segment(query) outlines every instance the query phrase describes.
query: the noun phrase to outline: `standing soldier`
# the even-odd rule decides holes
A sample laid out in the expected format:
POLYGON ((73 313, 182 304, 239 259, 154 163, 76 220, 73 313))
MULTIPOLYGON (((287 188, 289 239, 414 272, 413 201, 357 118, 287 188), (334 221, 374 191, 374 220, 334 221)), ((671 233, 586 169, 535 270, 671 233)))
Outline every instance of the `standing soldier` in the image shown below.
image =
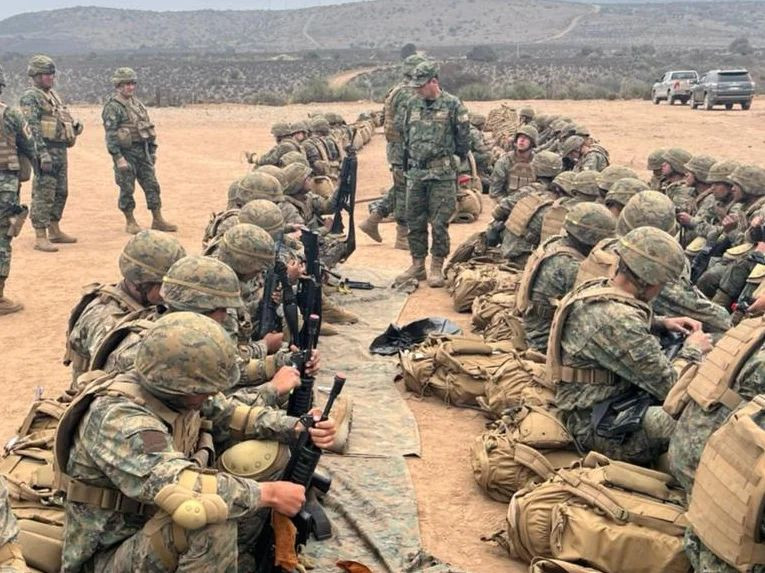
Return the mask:
POLYGON ((124 67, 116 70, 112 78, 116 91, 105 104, 102 113, 102 117, 106 134, 107 149, 114 161, 115 180, 120 189, 118 204, 126 219, 126 233, 136 234, 142 230, 134 216, 135 203, 134 198, 135 183, 137 179, 146 196, 147 205, 153 216, 152 229, 168 232, 177 231, 177 226, 163 219, 161 208, 160 187, 156 177, 155 168, 157 148, 155 128, 143 103, 134 95, 137 82, 137 74, 133 69, 124 67))
POLYGON ((36 235, 35 249, 46 252, 55 252, 59 249, 50 243, 75 243, 77 239, 62 232, 59 226, 68 195, 68 171, 67 148, 74 145, 77 137, 82 131, 82 124, 74 119, 56 92, 52 89, 55 82, 56 67, 52 59, 44 54, 31 57, 26 73, 32 78, 33 86, 26 90, 20 99, 20 106, 29 125, 37 150, 39 160, 35 175, 32 192, 31 219, 36 235))
POLYGON ((404 272, 396 278, 396 283, 402 283, 414 278, 420 280, 426 279, 425 260, 428 250, 428 222, 430 222, 433 237, 431 249, 432 259, 428 285, 433 288, 444 287, 443 267, 444 261, 450 250, 449 231, 449 221, 456 207, 456 180, 458 161, 465 160, 469 147, 469 112, 458 98, 441 90, 438 79, 438 65, 432 62, 423 62, 417 66, 412 74, 412 85, 416 90, 419 97, 411 99, 402 120, 401 130, 404 135, 404 155, 406 159, 406 178, 407 184, 406 217, 409 230, 408 239, 413 264, 404 272))
MULTIPOLYGON (((10 271, 11 251, 11 241, 20 231, 27 213, 26 207, 19 204, 20 180, 24 178, 21 170, 20 153, 29 158, 35 158, 35 149, 31 133, 22 115, 15 109, 11 108, 0 102, 0 315, 13 313, 22 309, 23 305, 4 297, 5 283, 10 271)), ((0 65, 0 93, 5 85, 4 71, 0 65)))

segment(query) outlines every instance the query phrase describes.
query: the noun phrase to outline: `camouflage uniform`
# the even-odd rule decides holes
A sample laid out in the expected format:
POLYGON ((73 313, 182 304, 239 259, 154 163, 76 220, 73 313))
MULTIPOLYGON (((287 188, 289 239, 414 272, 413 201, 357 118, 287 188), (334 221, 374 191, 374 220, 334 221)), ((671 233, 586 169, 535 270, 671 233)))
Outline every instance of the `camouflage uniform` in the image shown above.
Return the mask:
POLYGON ((471 113, 471 125, 469 135, 469 146, 474 158, 478 175, 482 181, 483 187, 485 190, 490 183, 490 179, 493 167, 493 161, 491 149, 487 144, 485 138, 484 133, 481 128, 484 122, 483 115, 476 118, 471 113), (473 121, 481 122, 480 126, 476 126, 473 121))
POLYGON ((522 154, 514 149, 502 155, 494 164, 490 179, 489 196, 497 202, 532 182, 537 177, 531 165, 534 157, 534 151, 539 140, 539 134, 533 126, 526 125, 519 128, 514 136, 513 146, 519 135, 525 135, 531 142, 530 148, 522 154))
POLYGON ((592 144, 586 154, 579 159, 575 171, 584 171, 591 170, 599 172, 606 168, 609 164, 609 156, 606 150, 598 145, 592 144))
POLYGON ((183 313, 159 321, 139 350, 135 370, 113 379, 100 390, 86 391, 86 410, 73 423, 69 453, 63 467, 70 479, 90 491, 119 491, 125 500, 120 511, 108 504, 95 505, 70 494, 65 504, 66 520, 62 566, 64 572, 85 570, 107 571, 237 571, 237 524, 255 517, 260 505, 260 487, 256 481, 206 469, 203 475, 194 458, 201 417, 210 423, 216 443, 252 438, 291 441, 297 421, 276 410, 257 407, 248 410, 246 426, 238 427, 233 416, 238 404, 217 394, 205 401, 200 411, 183 409, 183 396, 207 394, 227 388, 235 377, 230 365, 235 352, 215 322, 199 316, 183 313), (225 513, 221 519, 204 518, 201 528, 186 528, 174 510, 180 505, 173 498, 204 500, 211 487, 225 513), (130 511, 131 502, 162 510, 150 518, 142 512, 130 511), (185 533, 187 550, 178 550, 181 531, 185 533), (170 423, 167 415, 174 412, 184 420, 170 423), (170 385, 165 380, 180 371, 170 385))
POLYGON ((0 551, 11 551, 11 556, 4 559, 0 560, 0 572, 5 573, 26 573, 28 569, 25 564, 18 541, 19 528, 15 517, 11 509, 6 484, 4 479, 0 477, 0 551))
POLYGON ((297 152, 304 156, 305 154, 300 142, 294 136, 301 131, 305 133, 309 130, 303 121, 289 126, 284 132, 285 136, 277 136, 277 144, 270 150, 258 158, 257 165, 279 165, 283 156, 290 152, 297 152))

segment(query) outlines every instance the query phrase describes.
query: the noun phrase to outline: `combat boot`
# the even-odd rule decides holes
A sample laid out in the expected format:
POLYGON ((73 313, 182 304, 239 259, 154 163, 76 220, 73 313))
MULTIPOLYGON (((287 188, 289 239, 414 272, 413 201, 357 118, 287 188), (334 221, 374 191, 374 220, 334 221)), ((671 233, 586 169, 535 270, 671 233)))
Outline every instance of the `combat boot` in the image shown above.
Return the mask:
POLYGON ((445 281, 443 273, 444 257, 432 257, 430 271, 428 278, 428 285, 432 288, 443 288, 445 285, 445 281))
POLYGON ((125 211, 124 214, 126 220, 126 224, 125 231, 129 234, 135 235, 135 234, 139 233, 142 229, 135 218, 133 211, 125 211))
POLYGON ((68 235, 61 230, 58 222, 51 221, 48 228, 48 238, 51 243, 58 243, 69 244, 78 242, 76 238, 68 235))
POLYGON ((405 224, 397 223, 396 228, 396 237, 394 247, 396 249, 405 250, 409 250, 408 236, 409 232, 408 228, 405 224))
POLYGON ((368 218, 367 218, 359 224, 359 229, 375 241, 381 243, 383 239, 379 232, 378 225, 382 220, 382 216, 378 213, 372 212, 368 218))
POLYGON ((151 211, 153 217, 151 229, 167 232, 174 232, 178 230, 177 226, 165 220, 162 215, 161 210, 158 208, 151 211))
POLYGON ((354 324, 358 322, 359 318, 357 315, 343 308, 327 297, 322 299, 322 320, 334 324, 354 324))
POLYGON ((45 252, 57 252, 59 249, 49 242, 47 235, 47 232, 45 228, 35 228, 36 239, 35 242, 34 249, 39 250, 45 252))
POLYGON ((412 279, 421 280, 425 280, 427 277, 425 266, 425 258, 412 258, 412 262, 411 266, 395 278, 394 283, 396 285, 402 284, 412 279))
POLYGON ((4 315, 14 313, 19 311, 23 309, 23 305, 12 300, 4 296, 5 279, 0 279, 0 315, 4 315))
POLYGON ((320 336, 334 336, 339 334, 339 331, 329 323, 322 321, 320 328, 320 336))

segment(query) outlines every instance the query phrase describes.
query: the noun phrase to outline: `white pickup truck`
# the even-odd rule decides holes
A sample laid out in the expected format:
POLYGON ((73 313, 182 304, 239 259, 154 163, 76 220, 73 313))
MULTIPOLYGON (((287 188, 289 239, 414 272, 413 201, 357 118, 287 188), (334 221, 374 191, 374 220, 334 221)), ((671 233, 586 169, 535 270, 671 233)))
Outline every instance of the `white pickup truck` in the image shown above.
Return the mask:
POLYGON ((661 100, 666 100, 671 106, 676 101, 686 104, 690 100, 692 87, 698 82, 699 77, 697 72, 692 70, 684 71, 667 71, 664 76, 653 85, 651 94, 653 103, 658 105, 661 100))

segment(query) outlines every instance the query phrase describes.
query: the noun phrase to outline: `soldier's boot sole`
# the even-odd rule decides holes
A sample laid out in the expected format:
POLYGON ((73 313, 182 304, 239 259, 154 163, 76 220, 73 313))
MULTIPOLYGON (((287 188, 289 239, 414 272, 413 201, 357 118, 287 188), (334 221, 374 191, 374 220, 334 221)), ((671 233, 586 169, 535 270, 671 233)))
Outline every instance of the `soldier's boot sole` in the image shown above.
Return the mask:
POLYGON ((339 331, 330 324, 323 321, 320 328, 320 336, 334 336, 339 334, 339 331))
POLYGON ((61 230, 58 223, 51 223, 48 228, 48 232, 47 234, 49 242, 53 243, 64 244, 70 244, 78 242, 76 238, 65 233, 61 230))
POLYGON ((336 304, 328 298, 323 298, 322 319, 333 324, 354 324, 358 322, 359 318, 356 314, 349 311, 336 304))
POLYGON ((24 307, 23 304, 13 301, 10 299, 3 297, 0 300, 0 315, 5 315, 10 314, 21 311, 24 307))
POLYGON ((166 232, 175 232, 178 230, 178 226, 167 221, 163 217, 159 209, 156 209, 152 211, 153 218, 151 228, 155 230, 166 232))
POLYGON ((425 267, 425 259, 415 259, 410 267, 394 279, 394 285, 400 285, 412 279, 422 281, 427 279, 427 273, 425 267))
POLYGON ((381 220, 379 216, 372 215, 366 219, 359 224, 359 229, 376 242, 381 243, 383 239, 379 232, 378 225, 381 220))
POLYGON ((59 249, 53 245, 46 239, 44 240, 39 239, 35 241, 34 249, 44 252, 58 252, 59 249))

